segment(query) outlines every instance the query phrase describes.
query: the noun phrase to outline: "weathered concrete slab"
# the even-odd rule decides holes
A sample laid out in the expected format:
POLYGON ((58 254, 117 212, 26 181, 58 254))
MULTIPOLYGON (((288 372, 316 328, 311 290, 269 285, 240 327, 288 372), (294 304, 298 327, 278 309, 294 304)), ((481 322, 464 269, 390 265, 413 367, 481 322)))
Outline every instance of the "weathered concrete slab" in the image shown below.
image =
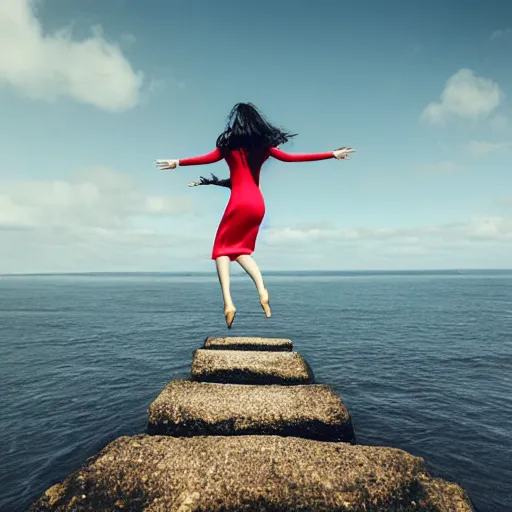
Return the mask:
POLYGON ((251 434, 293 436, 328 441, 355 442, 355 437, 349 412, 345 404, 329 387, 324 385, 270 386, 208 383, 184 381, 174 381, 169 383, 148 409, 148 433, 154 434, 180 436, 215 435, 244 435, 251 434))
POLYGON ((140 435, 133 437, 121 437, 110 444, 83 467, 49 490, 29 508, 29 512, 123 511, 138 512, 226 512, 246 510, 279 511, 412 512, 474 512, 465 492, 459 486, 431 479, 426 472, 423 460, 397 449, 365 446, 355 446, 345 443, 327 443, 291 437, 269 436, 212 436, 185 438, 140 435))
POLYGON ((207 337, 204 344, 204 349, 231 350, 242 350, 265 351, 292 351, 293 347, 292 340, 280 338, 243 337, 227 337, 223 338, 217 337, 207 337))
POLYGON ((194 354, 191 371, 193 380, 209 382, 242 383, 247 384, 279 384, 284 385, 305 384, 313 382, 313 375, 305 360, 300 354, 293 352, 269 352, 197 349, 194 354))

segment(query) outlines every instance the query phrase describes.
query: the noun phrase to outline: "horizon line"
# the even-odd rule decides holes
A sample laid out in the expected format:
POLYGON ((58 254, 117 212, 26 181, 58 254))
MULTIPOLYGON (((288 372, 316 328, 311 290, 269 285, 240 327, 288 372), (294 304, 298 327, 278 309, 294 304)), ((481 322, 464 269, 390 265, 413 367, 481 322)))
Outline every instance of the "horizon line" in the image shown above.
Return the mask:
MULTIPOLYGON (((394 269, 361 269, 353 270, 341 269, 277 270, 263 270, 263 274, 322 273, 393 273, 422 272, 439 273, 454 272, 458 273, 463 272, 511 272, 512 268, 474 268, 454 267, 452 268, 440 268, 436 269, 428 268, 394 269)), ((121 271, 88 271, 24 272, 0 273, 0 277, 33 276, 60 276, 115 275, 135 275, 176 275, 191 274, 216 275, 215 270, 209 271, 196 271, 192 270, 172 271, 121 271)), ((233 275, 239 273, 243 275, 244 271, 232 272, 233 275)))

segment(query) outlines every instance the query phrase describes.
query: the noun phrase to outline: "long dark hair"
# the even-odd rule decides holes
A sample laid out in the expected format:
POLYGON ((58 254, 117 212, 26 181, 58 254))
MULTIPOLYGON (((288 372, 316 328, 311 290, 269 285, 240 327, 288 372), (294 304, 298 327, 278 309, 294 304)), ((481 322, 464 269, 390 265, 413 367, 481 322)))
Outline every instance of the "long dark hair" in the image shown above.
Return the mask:
POLYGON ((297 134, 293 134, 274 126, 267 121, 253 104, 249 103, 237 103, 230 112, 224 132, 219 135, 216 142, 216 147, 234 150, 242 148, 247 149, 258 149, 268 147, 275 147, 286 142, 297 134))
POLYGON ((211 172, 211 178, 206 178, 202 176, 200 176, 199 181, 198 179, 197 185, 212 185, 224 187, 231 189, 231 180, 230 178, 224 179, 220 179, 215 175, 211 172))

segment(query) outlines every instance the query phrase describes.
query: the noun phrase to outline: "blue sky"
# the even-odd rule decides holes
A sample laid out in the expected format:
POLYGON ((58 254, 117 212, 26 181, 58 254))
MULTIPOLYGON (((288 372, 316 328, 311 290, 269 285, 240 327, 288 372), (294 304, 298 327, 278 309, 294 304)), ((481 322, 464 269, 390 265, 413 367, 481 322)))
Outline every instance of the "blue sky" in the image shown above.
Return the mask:
POLYGON ((269 160, 261 174, 267 212, 254 256, 263 269, 384 269, 503 268, 512 266, 512 115, 510 103, 512 84, 512 3, 505 1, 385 1, 250 2, 191 0, 104 1, 96 0, 2 0, 0 12, 0 273, 78 271, 151 271, 212 270, 211 245, 230 192, 214 187, 188 188, 187 183, 210 172, 227 177, 226 163, 161 173, 152 165, 156 158, 185 158, 210 151, 232 105, 239 101, 253 101, 271 121, 300 134, 282 149, 292 152, 326 151, 348 144, 358 149, 352 160, 291 164, 269 160))

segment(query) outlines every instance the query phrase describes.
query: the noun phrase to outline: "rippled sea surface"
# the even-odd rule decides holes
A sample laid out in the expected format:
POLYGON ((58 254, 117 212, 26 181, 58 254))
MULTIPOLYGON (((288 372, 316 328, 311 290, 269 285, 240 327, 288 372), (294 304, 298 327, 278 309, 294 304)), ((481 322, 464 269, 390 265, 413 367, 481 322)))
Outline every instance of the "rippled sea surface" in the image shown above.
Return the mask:
MULTIPOLYGON (((266 279, 271 295, 273 317, 266 320, 259 306, 255 291, 247 277, 234 276, 232 286, 238 313, 231 335, 249 335, 293 338, 296 349, 309 360, 318 381, 332 385, 349 406, 359 444, 394 446, 425 458, 430 473, 463 485, 481 512, 512 512, 512 272, 430 273, 376 274, 371 273, 271 275, 266 279)), ((216 276, 125 275, 91 276, 33 276, 0 278, 0 430, 3 444, 0 460, 0 511, 24 511, 44 490, 64 478, 116 437, 145 432, 147 407, 169 380, 188 376, 192 352, 209 335, 227 335, 216 276)))

